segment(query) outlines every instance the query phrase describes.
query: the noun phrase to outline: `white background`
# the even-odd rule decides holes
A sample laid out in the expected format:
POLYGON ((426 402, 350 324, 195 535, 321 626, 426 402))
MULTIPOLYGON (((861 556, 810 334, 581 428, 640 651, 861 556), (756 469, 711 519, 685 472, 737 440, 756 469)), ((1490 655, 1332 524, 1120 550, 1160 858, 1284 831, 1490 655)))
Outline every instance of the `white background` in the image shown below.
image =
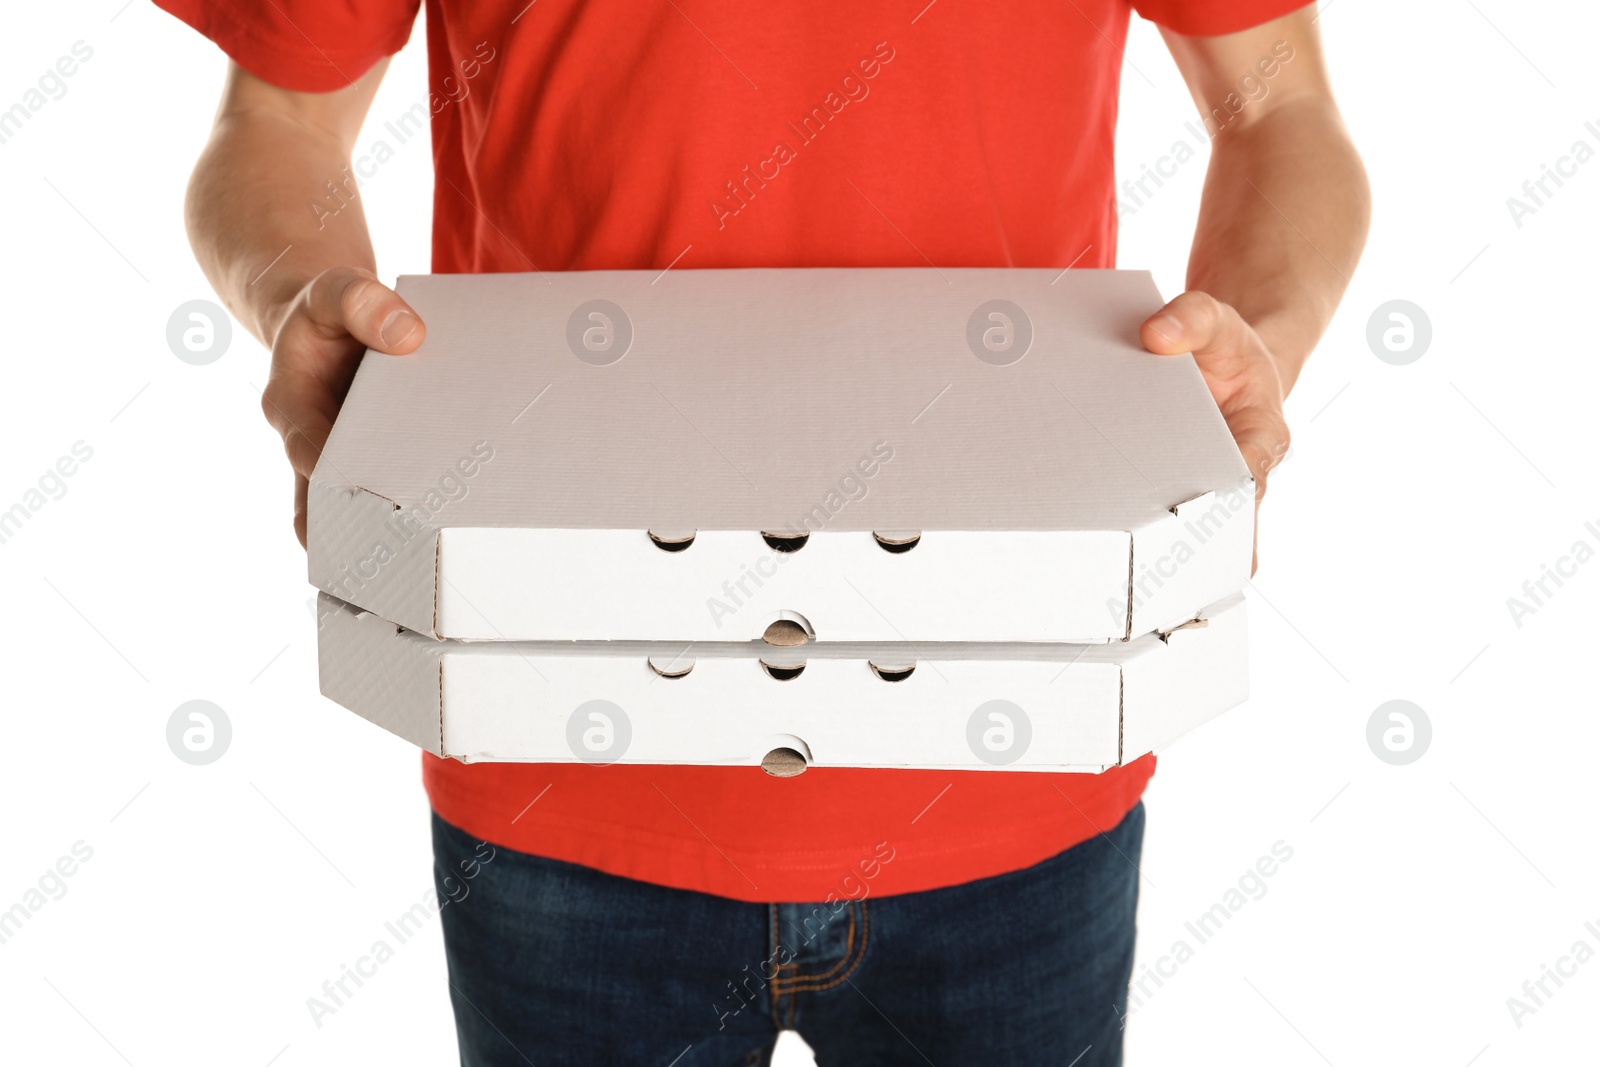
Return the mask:
MULTIPOLYGON (((1342 103, 1374 182, 1373 237, 1345 304, 1289 403, 1296 442, 1262 516, 1262 569, 1253 589, 1254 699, 1169 750, 1149 793, 1138 971, 1158 960, 1278 840, 1294 857, 1131 1017, 1128 1062, 1499 1065, 1593 1061, 1600 961, 1590 962, 1517 1027, 1505 1002, 1600 924, 1593 773, 1599 733, 1592 662, 1600 562, 1586 564, 1518 627, 1506 602, 1581 539, 1600 548, 1593 442, 1600 161, 1588 163, 1518 228, 1505 201, 1582 138, 1600 150, 1595 8, 1481 0, 1402 4, 1333 0, 1321 18, 1342 103), (1417 702, 1432 720, 1432 747, 1407 767, 1381 763, 1365 741, 1372 710, 1395 697, 1417 702), (1377 360, 1364 339, 1371 311, 1396 297, 1420 304, 1432 321, 1432 347, 1406 367, 1377 360)), ((219 363, 190 367, 166 349, 165 321, 180 302, 211 295, 184 242, 180 199, 220 90, 223 57, 196 34, 142 2, 18 6, 0 40, 0 108, 10 106, 79 39, 94 55, 0 152, 6 355, 0 509, 11 506, 78 440, 94 455, 0 552, 7 652, 0 911, 17 902, 79 840, 94 853, 0 950, 0 1057, 9 1062, 266 1065, 453 1062, 453 1032, 437 933, 412 940, 337 1014, 314 1026, 305 1001, 431 888, 425 805, 414 750, 319 698, 303 556, 290 535, 288 466, 257 408, 266 356, 241 329, 219 363), (176 705, 197 697, 225 708, 235 736, 219 763, 189 767, 167 749, 164 726, 176 705)), ((1193 109, 1153 27, 1137 22, 1129 46, 1118 157, 1124 175, 1167 153, 1193 109)), ((429 149, 415 139, 362 190, 385 276, 428 269, 429 149)), ((1178 292, 1204 168, 1198 158, 1124 222, 1120 265, 1155 269, 1164 292, 1178 292)), ((406 111, 426 84, 421 28, 377 97, 374 123, 406 111)), ((779 1061, 808 1059, 791 1036, 779 1061)))

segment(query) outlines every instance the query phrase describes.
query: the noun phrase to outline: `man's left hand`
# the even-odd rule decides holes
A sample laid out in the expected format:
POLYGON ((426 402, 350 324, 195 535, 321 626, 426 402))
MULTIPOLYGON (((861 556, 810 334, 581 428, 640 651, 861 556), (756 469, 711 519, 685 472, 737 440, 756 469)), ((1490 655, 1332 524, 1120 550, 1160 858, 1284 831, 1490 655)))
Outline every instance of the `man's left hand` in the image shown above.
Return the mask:
POLYGON ((1256 332, 1234 308, 1200 291, 1189 291, 1177 297, 1142 324, 1139 336, 1149 352, 1164 355, 1192 353, 1255 481, 1257 514, 1266 489, 1268 473, 1283 459, 1289 448, 1290 436, 1283 409, 1284 392, 1274 355, 1256 332))

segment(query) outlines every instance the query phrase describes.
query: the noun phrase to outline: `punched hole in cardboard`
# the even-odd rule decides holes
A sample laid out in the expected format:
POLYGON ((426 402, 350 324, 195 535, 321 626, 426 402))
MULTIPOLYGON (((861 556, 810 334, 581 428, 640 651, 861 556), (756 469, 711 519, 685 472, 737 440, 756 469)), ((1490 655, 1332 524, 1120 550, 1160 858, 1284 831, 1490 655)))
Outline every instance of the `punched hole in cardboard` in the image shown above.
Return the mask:
POLYGON ((873 536, 880 547, 887 552, 897 554, 908 552, 914 548, 920 543, 921 531, 874 531, 873 536))
POLYGON ((761 536, 768 546, 778 553, 790 553, 797 552, 807 544, 810 535, 809 531, 793 534, 789 534, 766 531, 762 531, 761 536))
POLYGON ((667 552, 681 552, 692 546, 698 531, 671 531, 665 532, 647 531, 649 538, 660 549, 667 552))
POLYGON ((694 669, 696 661, 692 658, 676 657, 652 657, 647 658, 647 663, 652 671, 660 677, 668 679, 680 679, 686 676, 694 669))
POLYGON ((909 678, 916 668, 916 663, 912 661, 882 662, 875 661, 869 661, 868 666, 877 677, 888 682, 900 682, 909 678))
POLYGON ((815 639, 815 630, 804 616, 792 611, 785 610, 777 613, 761 632, 761 640, 769 645, 780 647, 796 647, 815 639))
POLYGON ((784 778, 797 776, 805 771, 812 759, 809 746, 802 740, 792 735, 774 735, 766 740, 767 752, 761 762, 761 769, 771 776, 784 778))
POLYGON ((807 764, 803 755, 793 749, 779 747, 768 752, 762 761, 761 768, 770 776, 784 778, 797 776, 806 770, 807 764))
POLYGON ((802 660, 773 662, 764 658, 758 661, 766 674, 776 680, 783 681, 789 681, 798 677, 806 669, 806 662, 802 660))

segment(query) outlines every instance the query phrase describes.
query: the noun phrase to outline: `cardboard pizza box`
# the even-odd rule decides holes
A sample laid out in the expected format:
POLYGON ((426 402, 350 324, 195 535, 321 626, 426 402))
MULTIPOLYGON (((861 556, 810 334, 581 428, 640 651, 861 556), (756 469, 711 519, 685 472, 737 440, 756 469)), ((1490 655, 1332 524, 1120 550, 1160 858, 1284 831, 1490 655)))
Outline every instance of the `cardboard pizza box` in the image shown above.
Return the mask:
POLYGON ((1241 588, 1251 567, 1253 482, 1191 356, 1157 357, 1141 349, 1136 327, 1163 302, 1146 272, 997 269, 756 269, 405 276, 397 287, 427 322, 427 339, 414 356, 366 355, 309 486, 309 577, 318 588, 428 638, 492 641, 745 642, 772 633, 813 642, 1121 642, 1177 625, 1241 588))
POLYGON ((810 642, 778 648, 758 640, 698 643, 438 640, 321 593, 319 600, 319 659, 323 695, 427 751, 465 761, 577 762, 762 766, 775 775, 798 773, 809 766, 1099 772, 1164 746, 1247 697, 1248 671, 1244 600, 1235 593, 1171 631, 1103 644, 810 642))

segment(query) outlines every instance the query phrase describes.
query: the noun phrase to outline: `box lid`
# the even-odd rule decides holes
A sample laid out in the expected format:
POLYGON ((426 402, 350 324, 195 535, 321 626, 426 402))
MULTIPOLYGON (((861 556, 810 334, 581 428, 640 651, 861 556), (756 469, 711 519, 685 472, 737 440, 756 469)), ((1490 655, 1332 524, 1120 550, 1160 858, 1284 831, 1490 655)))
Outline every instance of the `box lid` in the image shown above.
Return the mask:
POLYGON ((756 269, 402 277, 398 289, 428 323, 428 338, 414 356, 364 358, 312 480, 309 501, 310 580, 322 589, 423 634, 479 640, 747 640, 790 618, 820 641, 1114 641, 1174 624, 1243 586, 1250 562, 1253 490, 1249 474, 1191 357, 1153 357, 1138 344, 1137 325, 1162 302, 1147 272, 985 269, 756 269))

